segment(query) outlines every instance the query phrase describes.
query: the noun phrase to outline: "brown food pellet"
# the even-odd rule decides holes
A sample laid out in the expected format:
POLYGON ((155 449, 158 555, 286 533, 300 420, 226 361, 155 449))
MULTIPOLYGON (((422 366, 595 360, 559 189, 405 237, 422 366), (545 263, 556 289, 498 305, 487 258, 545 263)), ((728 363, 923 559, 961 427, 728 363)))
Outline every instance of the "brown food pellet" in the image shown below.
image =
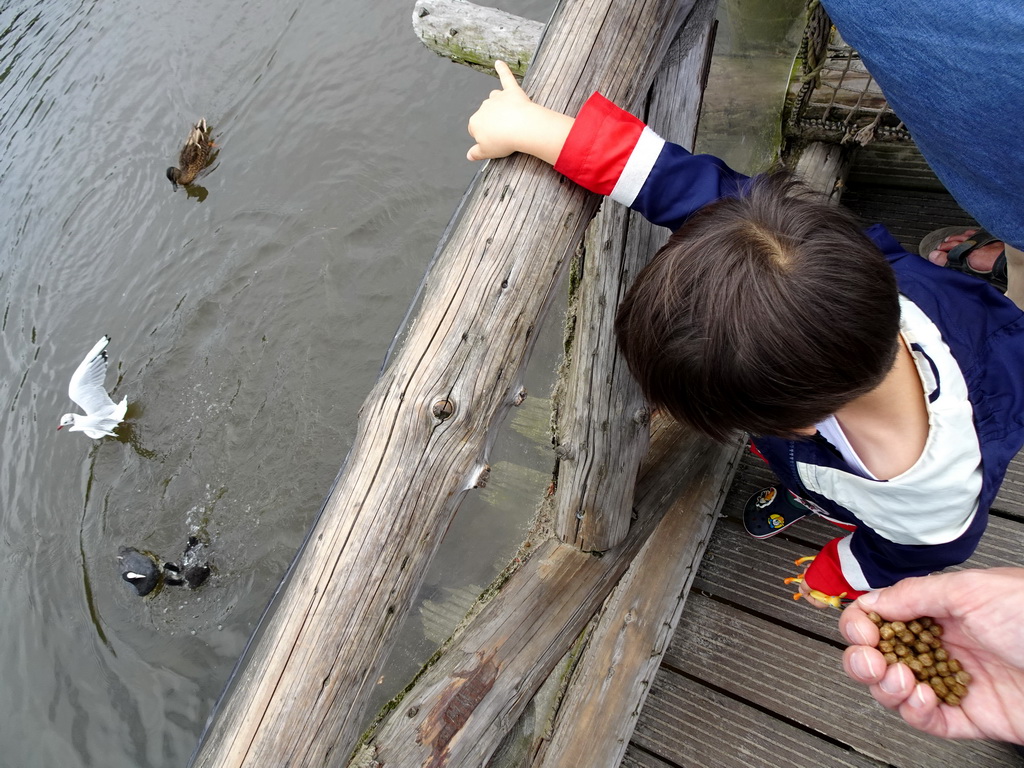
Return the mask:
POLYGON ((942 647, 941 637, 943 633, 942 626, 928 616, 907 622, 896 621, 887 622, 874 612, 868 615, 879 629, 878 649, 882 652, 887 664, 903 663, 912 671, 917 679, 931 686, 939 699, 949 706, 959 706, 968 689, 971 677, 962 667, 957 660, 950 657, 948 651, 942 647))

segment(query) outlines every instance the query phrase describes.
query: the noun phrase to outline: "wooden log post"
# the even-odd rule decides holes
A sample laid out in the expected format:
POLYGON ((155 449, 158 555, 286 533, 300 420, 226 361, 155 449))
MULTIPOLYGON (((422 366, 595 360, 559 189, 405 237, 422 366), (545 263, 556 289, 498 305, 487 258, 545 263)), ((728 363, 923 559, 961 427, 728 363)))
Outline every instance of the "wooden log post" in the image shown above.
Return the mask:
MULTIPOLYGON (((537 768, 555 768, 575 764, 620 765, 652 681, 679 621, 686 599, 745 442, 739 434, 729 447, 693 438, 693 449, 722 457, 704 481, 711 486, 703 497, 686 494, 665 515, 603 608, 601 616, 574 671, 541 756, 532 764, 537 768)), ((692 148, 713 42, 712 29, 716 0, 701 1, 695 8, 656 78, 646 122, 664 137, 692 148)))
POLYGON ((838 203, 844 188, 849 166, 850 148, 837 143, 812 142, 800 151, 795 166, 795 172, 807 185, 838 203))
MULTIPOLYGON (((669 232, 621 206, 609 203, 601 207, 584 240, 583 264, 567 371, 554 399, 558 489, 555 533, 561 540, 587 551, 603 551, 617 545, 624 537, 630 523, 633 489, 637 470, 647 447, 649 411, 646 402, 617 347, 614 332, 615 311, 639 272, 667 239, 669 232)), ((712 48, 711 30, 716 2, 700 1, 694 7, 661 70, 652 90, 654 102, 645 115, 641 104, 631 105, 658 133, 692 150, 712 48)))
MULTIPOLYGON (((261 624, 191 762, 195 766, 303 766, 343 763, 363 727, 367 701, 400 624, 410 608, 431 559, 464 494, 487 477, 487 447, 494 427, 515 400, 536 327, 596 205, 595 197, 564 183, 540 161, 519 156, 484 166, 429 275, 422 303, 403 345, 363 405, 351 453, 283 587, 261 624)), ((555 13, 525 83, 528 94, 542 105, 574 114, 595 89, 620 103, 631 103, 648 89, 656 68, 693 0, 655 0, 641 4, 609 0, 563 0, 555 13)))

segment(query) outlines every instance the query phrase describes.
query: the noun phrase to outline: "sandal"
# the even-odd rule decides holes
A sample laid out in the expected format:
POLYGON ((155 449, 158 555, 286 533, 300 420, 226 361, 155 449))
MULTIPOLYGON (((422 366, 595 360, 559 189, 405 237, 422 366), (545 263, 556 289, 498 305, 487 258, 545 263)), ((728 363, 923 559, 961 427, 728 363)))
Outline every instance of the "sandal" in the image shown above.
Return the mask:
MULTIPOLYGON (((1005 250, 998 255, 990 271, 975 270, 969 263, 969 256, 976 249, 1001 240, 979 227, 975 233, 947 253, 947 262, 945 266, 956 271, 981 278, 1004 294, 1007 287, 1007 269, 1005 250)), ((953 226, 935 230, 923 238, 919 246, 919 254, 925 258, 933 251, 950 235, 959 234, 973 227, 953 226)))

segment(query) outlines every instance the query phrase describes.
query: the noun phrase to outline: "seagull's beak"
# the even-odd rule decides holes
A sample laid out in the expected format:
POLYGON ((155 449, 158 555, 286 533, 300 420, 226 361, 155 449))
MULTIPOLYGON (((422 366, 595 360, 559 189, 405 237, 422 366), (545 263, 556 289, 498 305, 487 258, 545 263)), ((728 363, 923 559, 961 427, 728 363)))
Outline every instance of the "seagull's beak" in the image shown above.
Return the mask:
POLYGON ((62 429, 63 425, 58 425, 57 430, 58 431, 62 429))

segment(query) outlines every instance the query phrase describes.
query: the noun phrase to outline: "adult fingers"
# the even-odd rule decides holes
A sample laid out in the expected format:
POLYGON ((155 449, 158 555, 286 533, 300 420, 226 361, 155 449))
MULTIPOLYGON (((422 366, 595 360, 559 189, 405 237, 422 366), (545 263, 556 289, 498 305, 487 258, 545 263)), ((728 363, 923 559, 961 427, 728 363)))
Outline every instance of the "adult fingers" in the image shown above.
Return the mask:
MULTIPOLYGON (((879 682, 870 686, 871 695, 882 705, 890 709, 900 708, 915 692, 918 685, 914 674, 905 664, 897 663, 888 666, 879 682)), ((932 697, 934 700, 934 694, 929 687, 925 686, 932 697)))
POLYGON ((941 617, 949 616, 956 603, 956 590, 951 588, 948 577, 955 574, 935 574, 924 577, 917 577, 904 579, 893 586, 867 593, 857 598, 857 605, 865 612, 874 611, 887 620, 905 620, 917 618, 922 616, 941 617))
POLYGON ((853 645, 870 646, 877 646, 880 639, 877 626, 872 622, 858 604, 854 602, 845 608, 839 619, 839 628, 845 639, 853 645))
POLYGON ((885 676, 888 667, 883 656, 875 649, 862 646, 851 646, 844 651, 843 660, 843 668, 853 680, 862 684, 869 685, 880 683, 885 676))
POLYGON ((476 161, 486 159, 486 158, 479 144, 474 144, 468 151, 466 156, 469 161, 476 161))
MULTIPOLYGON (((907 724, 921 731, 942 737, 949 737, 954 735, 946 718, 946 714, 940 706, 938 699, 931 687, 922 683, 917 685, 912 693, 898 708, 899 713, 907 724)), ((895 666, 905 666, 899 663, 895 666)), ((974 734, 975 738, 981 734, 974 734)))

